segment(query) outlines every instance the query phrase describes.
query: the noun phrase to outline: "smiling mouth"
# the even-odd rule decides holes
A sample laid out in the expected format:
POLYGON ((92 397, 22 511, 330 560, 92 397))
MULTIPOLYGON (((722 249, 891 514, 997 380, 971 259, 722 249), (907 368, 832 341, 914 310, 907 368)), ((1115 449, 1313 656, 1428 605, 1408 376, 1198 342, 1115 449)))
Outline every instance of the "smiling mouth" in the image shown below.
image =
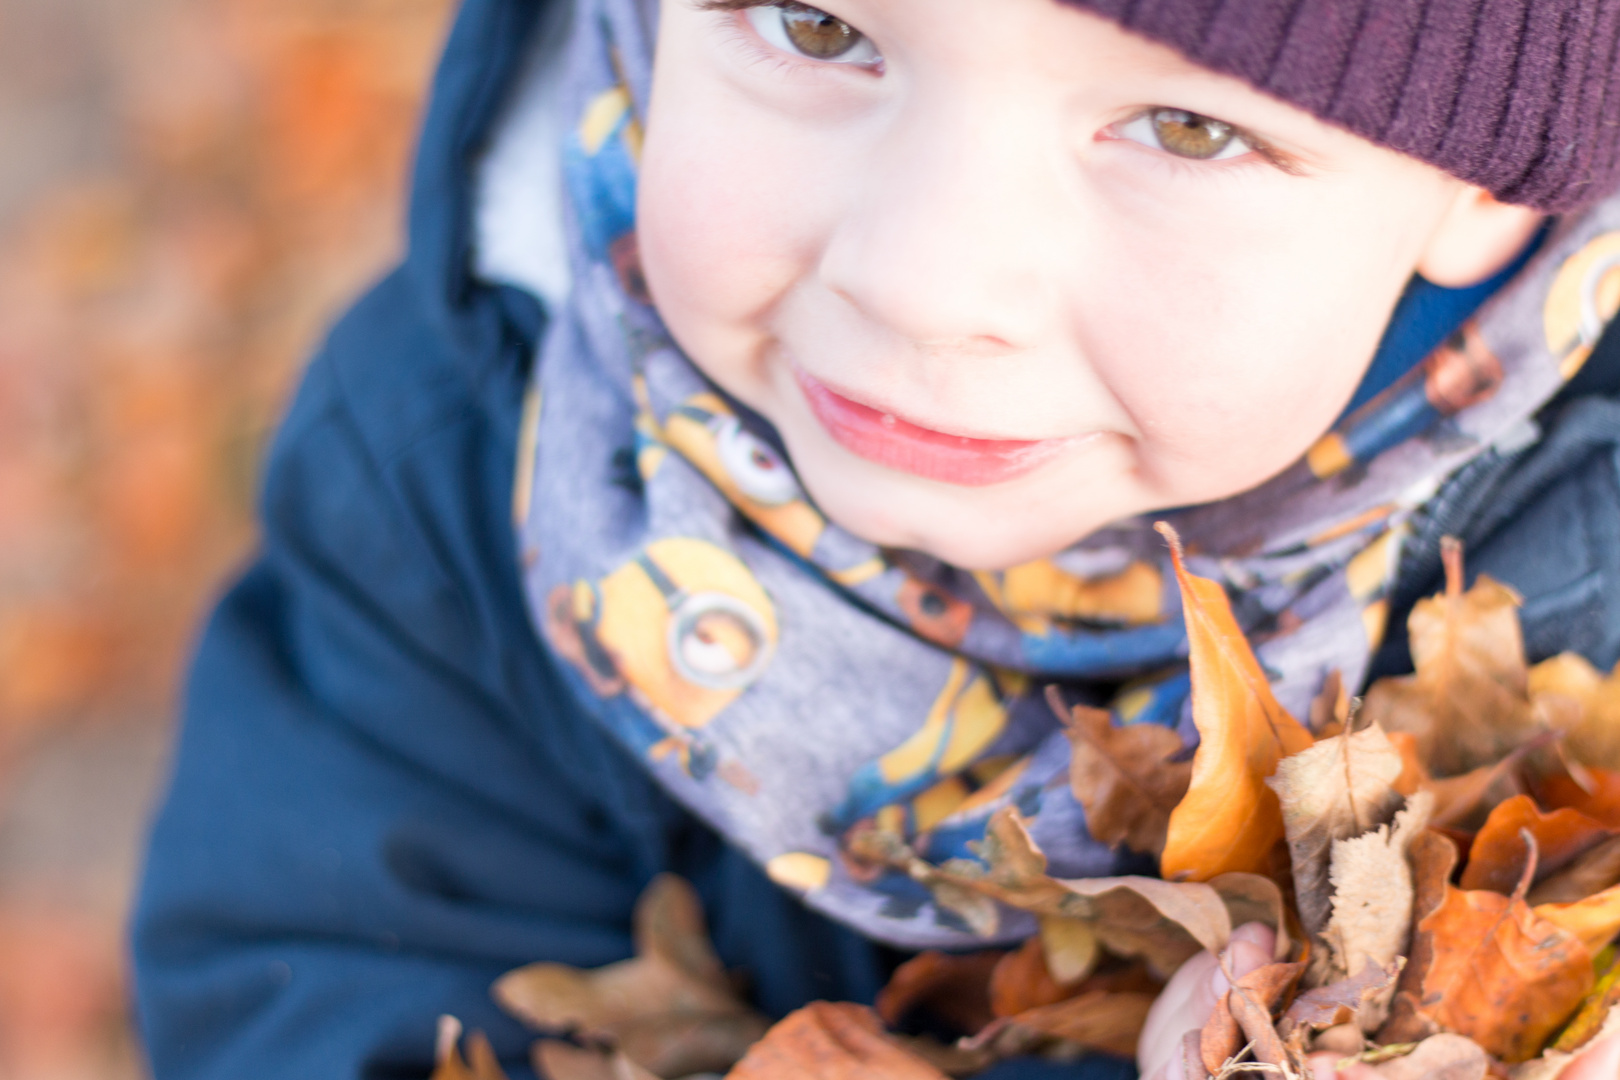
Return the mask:
POLYGON ((927 479, 967 487, 982 487, 1007 482, 1031 472, 1082 439, 1065 438, 1025 441, 966 437, 928 429, 853 400, 833 390, 794 365, 793 374, 813 414, 827 432, 844 448, 871 462, 927 479))

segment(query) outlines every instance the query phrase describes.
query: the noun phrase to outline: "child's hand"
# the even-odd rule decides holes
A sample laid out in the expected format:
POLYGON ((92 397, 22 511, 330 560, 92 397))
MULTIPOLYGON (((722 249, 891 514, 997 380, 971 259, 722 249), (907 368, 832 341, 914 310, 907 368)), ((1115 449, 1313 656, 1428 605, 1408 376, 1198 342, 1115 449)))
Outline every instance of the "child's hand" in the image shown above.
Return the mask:
POLYGON ((1221 955, 1226 971, 1213 953, 1205 952, 1191 958, 1172 977, 1150 1011, 1140 1039, 1137 1063, 1144 1080, 1202 1080, 1202 1071, 1190 1078, 1184 1071, 1181 1050, 1184 1037, 1203 1028, 1221 997, 1231 988, 1226 972, 1237 978, 1273 961, 1275 931, 1257 922, 1236 929, 1229 945, 1221 955))
MULTIPOLYGON (((1175 973, 1150 1011, 1139 1043, 1138 1064, 1143 1080, 1205 1080, 1201 1066, 1190 1077, 1184 1069, 1182 1049, 1184 1037, 1203 1028, 1218 1001, 1231 985, 1213 953, 1205 952, 1191 958, 1175 973)), ((1238 929, 1221 957, 1231 975, 1238 978, 1272 961, 1275 933, 1263 924, 1251 923, 1238 929)), ((1586 1048, 1563 1072, 1557 1080, 1611 1080, 1620 1075, 1620 1033, 1605 1038, 1586 1048)), ((1335 1069, 1343 1055, 1336 1053, 1311 1054, 1312 1080, 1385 1080, 1385 1075, 1370 1065, 1355 1064, 1340 1072, 1335 1069)))

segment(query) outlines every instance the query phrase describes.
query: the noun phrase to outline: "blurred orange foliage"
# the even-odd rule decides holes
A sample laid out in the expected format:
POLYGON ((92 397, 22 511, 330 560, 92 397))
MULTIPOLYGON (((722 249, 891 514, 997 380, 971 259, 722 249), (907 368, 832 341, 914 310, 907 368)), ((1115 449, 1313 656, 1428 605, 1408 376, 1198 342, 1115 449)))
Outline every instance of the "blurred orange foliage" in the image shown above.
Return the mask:
POLYGON ((0 243, 0 754, 53 718, 98 713, 154 715, 169 708, 187 646, 208 599, 251 541, 250 504, 260 453, 305 356, 325 323, 400 250, 406 173, 422 94, 449 15, 449 0, 145 0, 107 52, 117 133, 113 167, 51 182, 46 195, 14 214, 0 243))

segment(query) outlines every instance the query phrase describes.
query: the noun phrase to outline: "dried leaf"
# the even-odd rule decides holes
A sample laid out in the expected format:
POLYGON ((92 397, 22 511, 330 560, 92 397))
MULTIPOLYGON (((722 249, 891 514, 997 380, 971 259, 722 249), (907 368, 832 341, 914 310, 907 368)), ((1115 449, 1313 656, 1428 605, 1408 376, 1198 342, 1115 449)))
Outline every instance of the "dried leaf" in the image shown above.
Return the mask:
POLYGON ((1442 777, 1459 775, 1498 761, 1531 736, 1537 726, 1527 694, 1527 671, 1517 610, 1521 599, 1509 588, 1483 575, 1465 593, 1461 548, 1454 540, 1442 547, 1446 568, 1446 592, 1415 605, 1408 624, 1415 675, 1376 682, 1364 699, 1361 715, 1382 725, 1389 732, 1408 732, 1416 737, 1422 758, 1431 773, 1442 777))
POLYGON ((1401 756, 1403 770, 1392 785, 1404 796, 1409 796, 1433 781, 1419 754, 1416 737, 1407 732, 1386 733, 1386 737, 1401 756))
POLYGON ((1435 801, 1435 811, 1432 823, 1435 827, 1477 830, 1491 811, 1502 802, 1523 793, 1518 773, 1523 752, 1522 748, 1499 762, 1453 777, 1429 781, 1421 787, 1433 794, 1435 801))
POLYGON ((1528 851, 1522 836, 1526 831, 1535 839, 1539 872, 1543 876, 1570 864, 1577 857, 1613 835, 1605 826, 1575 810, 1561 809, 1544 814, 1529 796, 1521 795, 1503 802, 1493 810, 1473 842, 1459 885, 1464 890, 1488 889, 1505 894, 1511 893, 1522 875, 1528 851))
POLYGON ((774 1026, 727 1075, 729 1080, 866 1080, 877 1076, 889 1080, 942 1080, 944 1074, 882 1031, 881 1023, 873 1011, 854 1004, 816 1002, 791 1014, 774 1026))
POLYGON ((1162 524, 1158 528, 1170 541, 1189 638, 1193 717, 1201 736, 1187 795, 1172 813, 1160 870, 1166 878, 1204 881, 1226 872, 1266 873, 1274 848, 1284 837, 1282 814, 1275 793, 1264 784, 1282 758, 1311 747, 1313 737, 1281 707, 1233 615, 1225 591, 1215 582, 1188 573, 1174 531, 1162 524))
MULTIPOLYGON (((1512 1080, 1561 1080, 1575 1073, 1574 1065, 1586 1065, 1589 1053, 1603 1053, 1607 1040, 1620 1039, 1620 1005, 1614 1005, 1602 1020, 1600 1029, 1584 1044, 1581 1052, 1564 1052, 1555 1048, 1547 1050, 1541 1057, 1523 1064, 1511 1071, 1512 1080)), ((1615 1072, 1585 1073, 1583 1080, 1594 1080, 1598 1077, 1608 1080, 1615 1072)))
MULTIPOLYGON (((1085 811, 1086 827, 1093 838, 1112 847, 1122 846, 1155 854, 1162 852, 1171 812, 1186 794, 1193 764, 1169 760, 1183 749, 1182 738, 1170 729, 1151 723, 1115 726, 1108 711, 1075 705, 1065 726, 1072 748, 1070 771, 1071 790, 1085 811)), ((1048 695, 1054 710, 1063 715, 1061 698, 1054 687, 1048 695)))
MULTIPOLYGON (((1408 851, 1426 825, 1431 806, 1427 794, 1419 792, 1396 816, 1394 824, 1361 836, 1334 842, 1331 869, 1333 891, 1332 916, 1323 937, 1332 951, 1334 975, 1340 978, 1369 964, 1386 969, 1408 950, 1414 894, 1408 851)), ((1382 1023, 1382 999, 1363 1017, 1369 1029, 1382 1023)))
POLYGON ((1538 917, 1578 938, 1592 955, 1601 952, 1620 932, 1620 885, 1575 902, 1543 904, 1533 909, 1538 917))
POLYGON ((1377 1065, 1374 1071, 1383 1080, 1485 1080, 1489 1067, 1489 1060, 1484 1049, 1470 1039, 1457 1034, 1443 1033, 1427 1038, 1408 1054, 1377 1065))
POLYGON ((1400 754, 1375 723, 1364 730, 1323 740, 1308 749, 1283 759, 1267 783, 1279 796, 1292 863, 1298 911, 1305 929, 1314 936, 1323 933, 1333 910, 1329 874, 1334 842, 1360 836, 1390 821, 1404 801, 1393 785, 1404 769, 1400 754))
POLYGON ((1082 920, 1047 916, 1040 920, 1040 937, 1047 969, 1057 984, 1067 987, 1078 984, 1093 972, 1100 957, 1100 945, 1095 932, 1089 923, 1082 920))
POLYGON ((1569 762, 1568 766, 1535 778, 1534 793, 1539 803, 1547 808, 1569 808, 1577 810, 1610 827, 1620 829, 1620 771, 1583 767, 1569 762))
POLYGON ((435 1069, 430 1080, 508 1080, 488 1040, 481 1032, 473 1032, 466 1040, 469 1056, 464 1060, 460 1048, 462 1024, 453 1016, 440 1016, 435 1069))
POLYGON ((992 972, 1006 952, 995 950, 956 955, 933 951, 920 953, 898 967, 876 999, 875 1005, 878 1015, 889 1027, 898 1027, 914 1009, 924 1009, 964 1034, 973 1034, 995 1019, 990 1007, 989 984, 992 972))
POLYGON ((1342 734, 1348 725, 1350 713, 1350 699, 1343 682, 1342 673, 1336 669, 1328 674, 1316 697, 1312 701, 1308 716, 1307 727, 1320 740, 1342 734))
POLYGON ((1219 896, 1227 909, 1230 926, 1237 927, 1250 923, 1260 923, 1275 931, 1274 959, 1280 961, 1290 957, 1294 949, 1289 927, 1290 918, 1281 888, 1270 878, 1252 874, 1232 873, 1217 876, 1207 883, 1219 896))
POLYGON ((533 1054, 537 1072, 548 1080, 659 1080, 654 1074, 638 1065, 622 1050, 613 1050, 603 1047, 584 1047, 554 1039, 541 1039, 534 1045, 533 1054))
POLYGON ((1594 983, 1591 953, 1577 938, 1536 915, 1522 900, 1534 872, 1534 856, 1512 898, 1490 891, 1467 891, 1448 886, 1441 906, 1418 925, 1432 943, 1432 959, 1423 978, 1422 1009, 1435 1023, 1471 1038, 1496 1057, 1513 1064, 1535 1056, 1547 1040, 1574 1012, 1594 983))
POLYGON ((1425 920, 1439 909, 1445 900, 1451 877, 1459 859, 1457 846, 1440 833, 1431 830, 1418 833, 1407 852, 1413 885, 1413 901, 1410 919, 1412 929, 1405 967, 1398 982, 1390 1018, 1378 1033, 1378 1041, 1385 1044, 1416 1043, 1435 1032, 1435 1024, 1422 1014, 1423 981, 1434 956, 1433 935, 1424 929, 1425 920))
POLYGON ((1575 724, 1564 728, 1565 745, 1574 760, 1588 767, 1620 769, 1620 669, 1605 677, 1582 656, 1575 653, 1565 653, 1542 662, 1529 671, 1528 686, 1533 699, 1554 695, 1570 698, 1577 704, 1575 724))
POLYGON ((1053 979, 1047 968, 1041 939, 1037 936, 1031 938, 1019 949, 1009 953, 996 965, 990 980, 990 998, 992 1013, 998 1018, 1014 1016, 1025 1011, 1064 1000, 1071 993, 1053 979))
POLYGON ((688 884, 673 875, 662 875, 647 888, 635 911, 636 958, 589 971, 551 963, 530 965, 504 975, 491 990, 501 1007, 536 1028, 547 1031, 576 1030, 586 1037, 620 1046, 636 1063, 663 1077, 727 1069, 765 1032, 768 1023, 737 997, 709 943, 698 899, 688 884))
POLYGON ((1148 1012, 1158 992, 1160 985, 1138 966, 1093 976, 1078 987, 1074 997, 997 1021, 966 1044, 969 1048, 993 1047, 1000 1056, 1019 1056, 1036 1050, 1055 1040, 1079 1048, 1132 1057, 1148 1012))
POLYGON ((1297 963, 1274 963, 1261 967, 1238 978, 1226 995, 1221 998, 1201 1033, 1200 1052, 1204 1067, 1212 1074, 1219 1073, 1225 1063, 1256 1037, 1249 1029, 1263 1027, 1269 1031, 1271 1040, 1281 1042, 1272 1026, 1271 1015, 1297 983, 1306 965, 1297 963))
POLYGON ((1612 837, 1583 853, 1558 872, 1545 878, 1530 891, 1527 901, 1532 907, 1552 903, 1569 903, 1584 899, 1620 883, 1620 837, 1612 837))
POLYGON ((1357 975, 1312 989, 1300 994, 1286 1010, 1285 1017, 1296 1024, 1314 1028, 1327 1028, 1347 1023, 1371 999, 1394 986, 1404 963, 1404 958, 1399 958, 1385 968, 1370 962, 1364 965, 1357 975))

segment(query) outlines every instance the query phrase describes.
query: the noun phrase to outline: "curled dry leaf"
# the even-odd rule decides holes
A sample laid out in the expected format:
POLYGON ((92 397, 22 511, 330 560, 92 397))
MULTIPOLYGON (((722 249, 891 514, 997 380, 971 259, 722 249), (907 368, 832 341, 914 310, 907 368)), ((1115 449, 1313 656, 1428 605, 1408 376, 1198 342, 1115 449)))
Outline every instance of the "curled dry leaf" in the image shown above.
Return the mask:
POLYGON ((1250 923, 1260 923, 1275 931, 1274 959, 1280 961, 1290 958, 1294 945, 1289 928, 1290 920, 1281 888, 1271 878, 1245 873, 1229 873, 1212 878, 1207 884, 1215 891, 1227 909, 1230 926, 1237 927, 1250 923))
MULTIPOLYGON (((1323 936, 1332 954, 1331 976, 1341 978, 1370 964, 1386 969, 1408 951, 1414 895, 1408 851, 1425 828, 1432 805, 1427 792, 1419 792, 1396 816, 1393 826, 1382 826, 1370 833, 1333 843, 1331 874, 1333 890, 1332 915, 1323 936)), ((1382 1024, 1387 998, 1380 997, 1369 1003, 1360 1018, 1368 1031, 1382 1024)))
POLYGON ((1279 797, 1292 863, 1297 908, 1305 929, 1314 936, 1322 934, 1332 913, 1332 892, 1329 879, 1334 843, 1359 836, 1391 821, 1404 800, 1393 785, 1404 769, 1400 753, 1375 723, 1364 730, 1328 738, 1305 750, 1283 759, 1267 783, 1279 797))
POLYGON ((852 1080, 943 1080, 943 1073, 884 1032, 878 1017, 870 1010, 854 1004, 818 1002, 796 1011, 772 1028, 727 1075, 729 1080, 852 1080))
POLYGON ((1422 1014, 1423 981, 1434 956, 1434 935, 1424 929, 1425 921, 1439 909, 1445 900, 1451 877, 1458 861, 1458 851, 1453 842, 1435 831, 1424 831, 1415 836, 1408 849, 1408 860, 1412 876, 1413 899, 1410 918, 1411 932, 1406 965, 1400 976, 1390 1018, 1378 1032, 1378 1041, 1384 1044, 1415 1043, 1435 1033, 1435 1024, 1422 1014))
POLYGON ((1473 841, 1459 886, 1466 890, 1490 889, 1505 894, 1511 893, 1522 875, 1528 851, 1521 834, 1527 832, 1534 837, 1538 859, 1538 876, 1544 877, 1570 864, 1579 856, 1611 837, 1613 833, 1602 824, 1575 810, 1565 808, 1543 813, 1528 795, 1520 795, 1503 802, 1494 809, 1473 841))
POLYGON ((688 883, 665 874, 648 886, 635 911, 637 957, 598 969, 582 970, 559 964, 534 964, 504 975, 493 987, 494 998, 507 1010, 537 1029, 551 1032, 571 1031, 618 1046, 641 1066, 663 1077, 727 1069, 765 1032, 768 1023, 737 997, 709 943, 698 899, 688 883))
POLYGON ((1228 598, 1219 584, 1187 572, 1177 537, 1166 524, 1158 527, 1170 542, 1188 632, 1192 688, 1192 715, 1202 738, 1195 754, 1189 791, 1172 813, 1160 868, 1165 878, 1204 881, 1226 872, 1267 873, 1275 846, 1284 838, 1282 815, 1275 793, 1265 784, 1282 758, 1309 748, 1315 740, 1275 699, 1267 679, 1233 615, 1228 598))
POLYGON ((439 1021, 435 1069, 430 1080, 508 1080, 490 1044, 484 1033, 475 1031, 466 1039, 467 1057, 463 1057, 460 1047, 463 1028, 459 1020, 451 1016, 442 1016, 439 1021))
POLYGON ((1565 746, 1573 759, 1585 766, 1620 770, 1620 668, 1605 677, 1586 658, 1574 653, 1564 653, 1542 662, 1531 669, 1528 676, 1528 687, 1533 699, 1555 694, 1575 702, 1575 723, 1564 728, 1565 746))
POLYGON ((1367 1002, 1393 988, 1404 963, 1404 958, 1399 958, 1384 969, 1370 962, 1364 965, 1357 975, 1305 991, 1296 997, 1285 1012, 1285 1019, 1295 1025, 1315 1029, 1323 1029, 1346 1024, 1357 1015, 1367 1002))
POLYGON ((966 1044, 969 1049, 990 1048, 999 1057, 1020 1056, 1045 1047, 1054 1041, 1071 1049, 1091 1050, 1122 1056, 1133 1056, 1148 1012, 1161 987, 1141 966, 1094 975, 1079 986, 1073 996, 1060 1002, 1031 1009, 1011 1017, 999 1019, 966 1044))
POLYGON ((1492 1055, 1512 1064, 1533 1058, 1582 1002, 1594 982, 1591 953, 1576 937, 1535 914, 1522 899, 1535 870, 1533 856, 1513 897, 1489 891, 1466 891, 1447 885, 1441 906, 1418 924, 1418 934, 1427 938, 1432 952, 1422 979, 1421 1010, 1444 1029, 1471 1037, 1492 1055))
POLYGON ((1620 883, 1620 835, 1604 841, 1583 853, 1558 872, 1546 877, 1530 891, 1527 901, 1534 907, 1551 903, 1569 903, 1584 899, 1620 883))
POLYGON ((1565 767, 1548 772, 1535 778, 1534 793, 1540 805, 1549 808, 1574 808, 1612 828, 1620 829, 1620 771, 1584 767, 1567 762, 1565 767))
POLYGON ((1461 545, 1449 538, 1442 551, 1446 569, 1446 588, 1443 594, 1418 602, 1407 621, 1415 672, 1412 676, 1380 680, 1367 692, 1360 715, 1393 732, 1408 732, 1417 739, 1420 755, 1430 772, 1440 777, 1460 775, 1499 761, 1531 736, 1537 725, 1527 692, 1528 676, 1517 609, 1521 600, 1513 590, 1483 575, 1465 592, 1461 545))
MULTIPOLYGON (((1147 723, 1116 727, 1108 711, 1077 705, 1067 712, 1066 730, 1072 749, 1070 771, 1071 790, 1084 809, 1087 829, 1092 837, 1105 844, 1159 854, 1163 849, 1171 813, 1186 793, 1193 764, 1170 760, 1184 748, 1181 737, 1163 726, 1147 723)), ((1066 713, 1055 687, 1048 692, 1051 705, 1061 718, 1066 713)))
POLYGON ((995 1019, 990 1005, 989 986, 992 973, 1006 953, 1000 949, 960 955, 931 951, 918 954, 898 967, 876 999, 876 1012, 888 1026, 897 1027, 916 1009, 924 1009, 962 1034, 973 1034, 995 1019))
POLYGON ((1274 1056, 1282 1041, 1273 1027, 1272 1015, 1297 984, 1305 966, 1301 963, 1274 963, 1261 967, 1238 978, 1226 995, 1221 998, 1200 1036, 1200 1052, 1204 1067, 1214 1075, 1247 1044, 1253 1043, 1257 1059, 1268 1064, 1281 1064, 1274 1056))
POLYGON ((1425 782, 1420 786, 1432 794, 1435 800, 1435 810, 1431 823, 1434 827, 1476 830, 1482 826, 1491 810, 1505 800, 1525 793, 1519 775, 1521 763, 1530 743, 1496 763, 1456 776, 1425 782))

